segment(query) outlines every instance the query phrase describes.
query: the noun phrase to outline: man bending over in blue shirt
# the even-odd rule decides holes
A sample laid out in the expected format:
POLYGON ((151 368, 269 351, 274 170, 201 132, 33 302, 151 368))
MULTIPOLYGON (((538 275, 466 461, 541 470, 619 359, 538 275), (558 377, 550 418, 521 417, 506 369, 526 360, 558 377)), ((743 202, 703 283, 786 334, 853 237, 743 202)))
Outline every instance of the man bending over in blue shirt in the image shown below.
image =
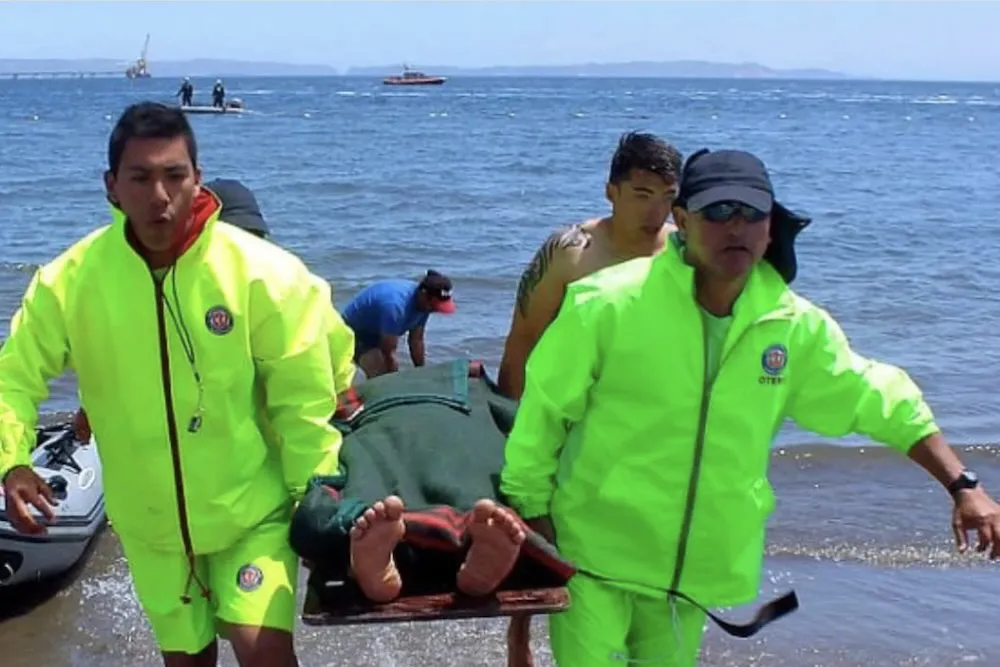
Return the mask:
POLYGON ((451 296, 452 284, 450 279, 430 269, 420 282, 398 279, 383 280, 372 284, 356 295, 342 311, 343 318, 355 333, 355 361, 368 378, 399 370, 396 352, 399 337, 406 333, 411 358, 415 366, 422 366, 425 362, 424 334, 426 322, 432 312, 452 314, 456 308, 451 296))

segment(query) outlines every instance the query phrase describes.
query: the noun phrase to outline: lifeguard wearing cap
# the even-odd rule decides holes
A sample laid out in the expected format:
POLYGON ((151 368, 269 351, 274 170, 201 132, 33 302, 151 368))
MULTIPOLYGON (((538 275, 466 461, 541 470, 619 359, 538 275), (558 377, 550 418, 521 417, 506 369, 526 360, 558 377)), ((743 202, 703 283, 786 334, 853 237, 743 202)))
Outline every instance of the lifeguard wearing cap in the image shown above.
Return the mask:
MULTIPOLYGON (((684 165, 677 205, 689 211, 702 211, 715 218, 726 218, 737 212, 725 204, 740 204, 760 212, 760 217, 770 216, 770 242, 763 256, 790 285, 797 273, 797 260, 794 247, 795 236, 811 222, 810 218, 794 213, 775 200, 774 188, 766 166, 759 158, 748 152, 737 150, 710 151, 703 149, 692 154, 684 165)), ((752 211, 744 209, 740 213, 751 223, 754 216, 752 211)))

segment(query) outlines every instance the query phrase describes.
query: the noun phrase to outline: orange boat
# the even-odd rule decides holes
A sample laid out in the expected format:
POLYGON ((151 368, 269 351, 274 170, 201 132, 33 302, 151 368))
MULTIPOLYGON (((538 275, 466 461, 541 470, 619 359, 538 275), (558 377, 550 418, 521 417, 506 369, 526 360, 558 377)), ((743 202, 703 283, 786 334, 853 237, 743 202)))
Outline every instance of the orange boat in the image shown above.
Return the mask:
POLYGON ((440 85, 446 82, 446 77, 438 76, 431 76, 419 71, 411 69, 404 65, 404 69, 402 74, 389 76, 383 79, 384 85, 440 85))

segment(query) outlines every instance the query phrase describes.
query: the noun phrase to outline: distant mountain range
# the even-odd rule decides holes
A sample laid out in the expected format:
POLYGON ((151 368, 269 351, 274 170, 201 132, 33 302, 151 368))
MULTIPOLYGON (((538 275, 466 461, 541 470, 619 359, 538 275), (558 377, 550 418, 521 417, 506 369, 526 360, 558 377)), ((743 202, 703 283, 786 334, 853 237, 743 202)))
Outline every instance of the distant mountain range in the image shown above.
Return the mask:
MULTIPOLYGON (((843 73, 822 69, 775 69, 756 63, 725 63, 683 60, 658 62, 594 63, 563 65, 511 66, 496 66, 477 68, 465 68, 449 66, 433 66, 419 67, 425 73, 448 76, 475 76, 480 77, 503 76, 579 77, 650 78, 720 78, 847 79, 853 77, 843 73)), ((351 67, 344 73, 349 76, 381 76, 398 71, 399 67, 382 66, 378 67, 351 67)))
MULTIPOLYGON (((847 74, 823 69, 776 69, 756 63, 724 63, 687 60, 659 62, 592 63, 570 65, 498 66, 471 68, 448 66, 419 66, 425 73, 455 77, 574 77, 711 78, 734 79, 757 78, 788 79, 842 79, 857 78, 847 74)), ((149 64, 153 77, 212 76, 333 76, 379 77, 398 73, 401 67, 397 65, 351 67, 344 71, 331 66, 210 59, 198 59, 183 61, 156 61, 149 64)), ((97 72, 122 73, 130 63, 109 59, 58 60, 54 59, 0 59, 0 75, 22 72, 97 72)))

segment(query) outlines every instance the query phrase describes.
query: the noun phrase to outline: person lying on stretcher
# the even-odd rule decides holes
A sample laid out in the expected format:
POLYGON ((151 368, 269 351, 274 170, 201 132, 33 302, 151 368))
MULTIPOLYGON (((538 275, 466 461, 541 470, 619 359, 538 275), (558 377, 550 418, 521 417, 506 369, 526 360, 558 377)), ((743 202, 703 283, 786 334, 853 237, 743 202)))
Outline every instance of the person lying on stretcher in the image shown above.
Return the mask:
POLYGON ((312 589, 337 616, 347 607, 365 607, 395 600, 440 595, 486 596, 499 590, 538 590, 562 587, 574 570, 545 538, 528 527, 508 505, 498 488, 507 434, 515 416, 517 403, 502 395, 478 362, 460 359, 374 377, 341 395, 334 423, 345 436, 339 452, 340 466, 336 474, 314 479, 294 515, 289 540, 299 556, 310 564, 312 589))
MULTIPOLYGON (((456 589, 465 594, 476 597, 487 595, 495 591, 514 568, 526 535, 519 518, 511 511, 486 498, 478 501, 467 515, 466 532, 470 547, 456 575, 456 589)), ((403 587, 402 577, 396 566, 393 554, 405 535, 406 529, 403 516, 404 503, 398 496, 390 495, 382 501, 378 501, 358 518, 350 532, 350 572, 358 586, 369 600, 376 603, 387 603, 399 597, 403 587)))

